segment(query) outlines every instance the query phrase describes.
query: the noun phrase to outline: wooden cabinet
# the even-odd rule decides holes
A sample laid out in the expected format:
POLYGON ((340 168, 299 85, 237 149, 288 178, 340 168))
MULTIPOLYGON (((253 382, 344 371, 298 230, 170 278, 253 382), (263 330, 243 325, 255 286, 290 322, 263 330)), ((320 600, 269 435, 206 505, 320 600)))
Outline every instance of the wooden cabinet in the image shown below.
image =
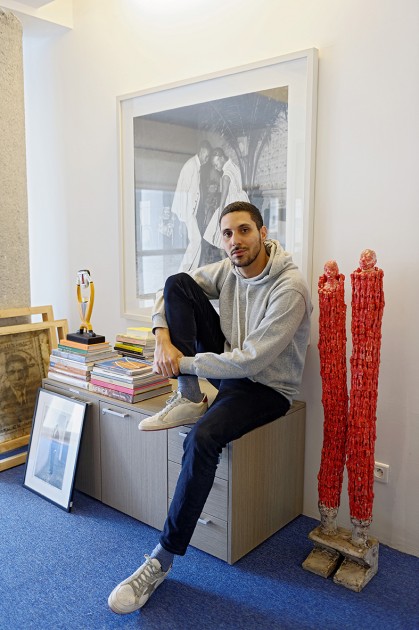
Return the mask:
POLYGON ((143 418, 156 412, 164 405, 167 395, 152 399, 154 403, 148 403, 145 413, 140 406, 117 401, 50 379, 45 379, 43 383, 44 388, 67 396, 90 402, 83 431, 75 483, 76 488, 112 507, 158 529, 162 529, 167 513, 167 437, 165 432, 139 432, 138 425, 143 418))
POLYGON ((138 423, 148 415, 126 406, 115 404, 109 400, 99 402, 101 437, 100 442, 102 466, 102 502, 158 529, 162 529, 167 513, 167 439, 164 432, 142 432, 138 430, 138 423))
MULTIPOLYGON (((305 404, 297 401, 286 416, 255 430, 229 445, 223 450, 213 486, 192 539, 191 544, 232 564, 297 516, 302 513, 303 497, 305 424, 305 404)), ((180 470, 182 444, 189 427, 168 430, 168 449, 169 501, 172 496, 180 470)))
MULTIPOLYGON (((302 512, 303 493, 305 421, 305 403, 295 402, 286 416, 253 431, 223 449, 212 489, 198 523, 191 542, 196 547, 228 562, 233 563, 261 543, 302 512)), ((76 479, 76 488, 131 516, 160 530, 164 523, 180 470, 184 439, 191 427, 185 426, 167 431, 139 432, 138 425, 143 418, 159 411, 165 403, 168 394, 132 405, 94 394, 51 379, 44 379, 44 388, 90 402, 83 434, 76 479)), ((214 393, 213 387, 205 383, 204 388, 211 399, 214 393)))

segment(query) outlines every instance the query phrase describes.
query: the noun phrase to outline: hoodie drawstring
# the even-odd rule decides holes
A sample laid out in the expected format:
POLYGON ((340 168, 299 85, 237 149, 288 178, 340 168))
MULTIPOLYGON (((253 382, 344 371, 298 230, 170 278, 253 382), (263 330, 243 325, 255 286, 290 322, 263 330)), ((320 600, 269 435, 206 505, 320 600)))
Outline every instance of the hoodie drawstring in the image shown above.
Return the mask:
MULTIPOLYGON (((237 317, 238 341, 238 348, 242 349, 241 329, 240 318, 240 311, 239 288, 239 280, 237 280, 236 287, 236 295, 237 317)), ((250 285, 248 284, 246 288, 246 292, 245 315, 245 320, 244 341, 247 337, 248 333, 248 315, 249 293, 250 285)))

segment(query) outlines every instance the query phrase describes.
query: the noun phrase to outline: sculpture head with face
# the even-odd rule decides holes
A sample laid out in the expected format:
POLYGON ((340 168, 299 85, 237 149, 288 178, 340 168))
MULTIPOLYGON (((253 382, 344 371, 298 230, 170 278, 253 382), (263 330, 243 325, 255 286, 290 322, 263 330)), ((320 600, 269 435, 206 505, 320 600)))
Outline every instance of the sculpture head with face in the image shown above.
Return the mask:
POLYGON ((338 285, 339 269, 336 261, 330 260, 325 263, 324 268, 324 276, 326 277, 326 281, 323 287, 327 290, 335 289, 338 285))
POLYGON ((376 253, 370 249, 366 249, 361 252, 359 264, 361 271, 366 272, 370 272, 374 270, 377 260, 376 253))

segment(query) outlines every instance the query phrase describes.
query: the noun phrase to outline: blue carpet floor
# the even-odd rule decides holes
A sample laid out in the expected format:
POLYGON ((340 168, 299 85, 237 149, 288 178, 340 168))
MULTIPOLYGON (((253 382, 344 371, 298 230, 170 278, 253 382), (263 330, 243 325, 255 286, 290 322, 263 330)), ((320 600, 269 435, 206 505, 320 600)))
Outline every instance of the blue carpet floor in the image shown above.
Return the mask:
POLYGON ((184 558, 178 558, 169 576, 141 611, 127 616, 117 616, 107 608, 107 596, 114 586, 142 563, 144 554, 151 551, 157 540, 157 531, 80 493, 75 492, 73 512, 67 513, 22 486, 24 467, 20 466, 0 473, 0 539, 1 543, 0 604, 0 630, 112 629, 117 628, 155 630, 230 629, 253 630, 269 629, 310 630, 419 630, 419 559, 380 545, 379 572, 361 593, 355 593, 303 570, 301 564, 313 547, 306 535, 318 524, 314 519, 299 517, 255 550, 232 566, 191 547, 184 558))

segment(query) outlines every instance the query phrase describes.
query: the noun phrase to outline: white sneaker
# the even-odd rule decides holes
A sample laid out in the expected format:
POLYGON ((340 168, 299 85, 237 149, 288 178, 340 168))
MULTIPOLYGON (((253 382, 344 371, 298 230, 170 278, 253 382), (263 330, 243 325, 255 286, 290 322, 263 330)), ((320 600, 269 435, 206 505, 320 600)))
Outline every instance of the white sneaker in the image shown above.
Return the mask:
POLYGON ((166 572, 162 571, 161 566, 157 559, 153 559, 146 555, 146 562, 129 577, 125 580, 116 586, 109 596, 108 601, 108 605, 115 613, 122 614, 127 614, 140 609, 148 600, 155 590, 163 581, 169 572, 171 567, 166 572))
POLYGON ((161 411, 154 415, 141 421, 137 427, 141 430, 159 430, 171 428, 194 423, 208 410, 208 400, 206 394, 200 403, 194 403, 183 397, 180 391, 176 391, 167 401, 166 405, 161 411))

